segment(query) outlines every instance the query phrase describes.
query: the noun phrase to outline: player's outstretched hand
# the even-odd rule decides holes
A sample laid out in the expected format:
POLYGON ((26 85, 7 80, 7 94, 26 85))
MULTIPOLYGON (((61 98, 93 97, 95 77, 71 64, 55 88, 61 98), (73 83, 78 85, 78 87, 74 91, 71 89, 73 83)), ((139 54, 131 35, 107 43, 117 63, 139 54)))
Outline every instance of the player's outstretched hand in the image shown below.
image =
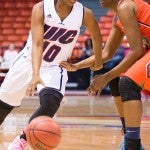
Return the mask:
POLYGON ((92 71, 96 71, 102 69, 103 67, 103 65, 94 66, 96 65, 94 64, 93 63, 90 67, 90 68, 92 71))
POLYGON ((77 71, 77 69, 75 65, 66 61, 62 61, 62 63, 61 61, 59 65, 64 68, 68 71, 72 72, 77 71))
POLYGON ((98 97, 100 94, 103 88, 108 82, 105 78, 105 75, 97 75, 97 76, 93 78, 90 85, 87 90, 87 91, 89 95, 98 97))
POLYGON ((33 96, 36 88, 37 84, 41 84, 45 86, 43 81, 42 80, 39 75, 36 75, 32 76, 32 78, 27 88, 26 93, 27 96, 33 96))

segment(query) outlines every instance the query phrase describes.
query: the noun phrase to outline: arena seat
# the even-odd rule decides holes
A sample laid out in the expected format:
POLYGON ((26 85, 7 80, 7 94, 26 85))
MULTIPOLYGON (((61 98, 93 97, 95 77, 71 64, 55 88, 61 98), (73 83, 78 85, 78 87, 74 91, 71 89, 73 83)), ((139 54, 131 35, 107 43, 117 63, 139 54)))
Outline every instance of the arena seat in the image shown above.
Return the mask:
POLYGON ((31 13, 33 5, 39 1, 41 0, 34 1, 32 0, 19 1, 21 0, 1 0, 0 3, 0 9, 1 7, 0 14, 0 23, 1 21, 0 27, 1 31, 0 29, 0 43, 2 47, 2 49, 6 47, 7 47, 9 42, 13 42, 16 44, 17 48, 22 48, 23 43, 25 43, 27 39, 27 36, 29 32, 30 28, 30 21, 31 13))

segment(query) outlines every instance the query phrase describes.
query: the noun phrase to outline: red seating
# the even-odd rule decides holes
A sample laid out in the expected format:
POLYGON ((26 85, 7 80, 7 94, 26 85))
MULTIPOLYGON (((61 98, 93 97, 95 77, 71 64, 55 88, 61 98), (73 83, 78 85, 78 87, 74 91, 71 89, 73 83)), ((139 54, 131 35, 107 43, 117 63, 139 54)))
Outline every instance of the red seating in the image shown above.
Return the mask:
POLYGON ((15 34, 20 35, 27 35, 29 33, 27 29, 16 29, 15 34))
POLYGON ((6 29, 11 28, 13 27, 13 23, 9 22, 5 22, 7 23, 2 23, 1 26, 3 28, 8 28, 6 29))
POLYGON ((101 32, 102 36, 105 35, 109 35, 110 31, 110 29, 101 29, 101 32))
POLYGON ((15 18, 15 17, 6 16, 4 17, 3 18, 3 22, 10 22, 8 23, 13 22, 14 22, 15 18))
POLYGON ((26 17, 31 16, 31 12, 30 9, 25 9, 27 10, 22 10, 21 12, 21 16, 28 16, 26 17))
POLYGON ((11 42, 19 41, 20 39, 21 38, 17 35, 8 35, 7 40, 11 42))
POLYGON ((79 35, 78 40, 77 41, 81 43, 81 42, 85 42, 88 37, 89 36, 83 35, 79 35))
POLYGON ((6 28, 8 29, 3 29, 2 32, 2 34, 9 34, 7 35, 13 34, 11 35, 15 34, 15 30, 12 28, 6 28))
POLYGON ((14 42, 15 46, 18 47, 22 48, 24 44, 24 42, 19 42, 18 41, 14 42))
POLYGON ((14 16, 15 17, 19 15, 21 11, 21 10, 12 9, 8 9, 8 14, 6 15, 10 16, 14 16))
POLYGON ((106 16, 113 17, 114 16, 114 12, 112 11, 107 11, 106 16))
POLYGON ((99 21, 102 22, 112 22, 112 17, 106 16, 102 16, 99 21))
POLYGON ((24 24, 23 23, 19 23, 15 22, 13 25, 14 28, 24 28, 24 24))

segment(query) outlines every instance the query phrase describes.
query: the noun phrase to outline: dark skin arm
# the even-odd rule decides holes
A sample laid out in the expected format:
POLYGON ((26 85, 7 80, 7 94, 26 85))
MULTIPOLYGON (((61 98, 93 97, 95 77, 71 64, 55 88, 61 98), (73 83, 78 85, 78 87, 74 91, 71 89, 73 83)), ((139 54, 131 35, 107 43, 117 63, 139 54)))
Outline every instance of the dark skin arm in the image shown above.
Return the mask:
MULTIPOLYGON (((104 63, 111 59, 115 53, 119 46, 121 42, 124 35, 123 32, 121 32, 119 28, 115 25, 115 22, 113 22, 112 28, 110 32, 109 36, 107 40, 107 42, 103 50, 102 51, 102 62, 104 63), (115 38, 113 37, 116 36, 115 38)), ((73 64, 66 62, 61 62, 61 64, 60 65, 66 69, 68 71, 78 71, 76 70, 89 67, 93 70, 95 70, 95 68, 93 66, 95 58, 93 54, 92 56, 88 58, 77 63, 73 64)))
POLYGON ((97 22, 94 16, 92 11, 89 9, 85 7, 84 8, 84 15, 83 24, 90 33, 93 45, 93 47, 95 59, 93 66, 96 69, 94 70, 98 70, 102 68, 102 58, 101 60, 102 52, 102 39, 99 27, 97 22))
POLYGON ((68 70, 66 71, 75 71, 82 68, 86 68, 90 66, 93 67, 93 70, 98 70, 102 68, 102 38, 101 36, 99 27, 97 22, 94 16, 92 11, 89 9, 85 7, 84 9, 85 11, 84 10, 84 15, 83 24, 89 32, 90 32, 93 45, 94 55, 86 60, 80 63, 75 64, 71 64, 65 61, 61 62, 60 65, 60 66, 65 68, 66 69, 68 70))
MULTIPOLYGON (((123 72, 124 72, 128 69, 139 59, 143 56, 144 52, 142 45, 142 38, 140 32, 140 31, 136 17, 136 7, 134 3, 135 2, 124 1, 118 8, 118 15, 122 24, 124 28, 125 34, 127 38, 128 42, 130 46, 130 51, 126 57, 124 58, 122 62, 110 71, 102 75, 97 76, 95 79, 93 79, 92 83, 88 89, 88 91, 90 95, 94 95, 99 94, 104 86, 110 81, 114 78, 118 76, 123 72), (126 15, 127 14, 129 15, 126 15)), ((116 38, 116 36, 113 37, 116 38)))

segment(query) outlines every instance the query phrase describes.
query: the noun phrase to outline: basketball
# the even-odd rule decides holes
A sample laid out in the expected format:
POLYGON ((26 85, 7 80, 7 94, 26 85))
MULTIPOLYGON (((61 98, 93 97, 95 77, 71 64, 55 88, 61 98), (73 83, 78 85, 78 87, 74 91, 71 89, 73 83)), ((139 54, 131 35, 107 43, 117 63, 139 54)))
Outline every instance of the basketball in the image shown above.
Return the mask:
POLYGON ((35 150, 52 150, 57 147, 60 142, 61 138, 61 129, 59 125, 51 118, 46 116, 41 116, 32 120, 29 124, 26 130, 26 132, 27 140, 30 146, 35 150))

